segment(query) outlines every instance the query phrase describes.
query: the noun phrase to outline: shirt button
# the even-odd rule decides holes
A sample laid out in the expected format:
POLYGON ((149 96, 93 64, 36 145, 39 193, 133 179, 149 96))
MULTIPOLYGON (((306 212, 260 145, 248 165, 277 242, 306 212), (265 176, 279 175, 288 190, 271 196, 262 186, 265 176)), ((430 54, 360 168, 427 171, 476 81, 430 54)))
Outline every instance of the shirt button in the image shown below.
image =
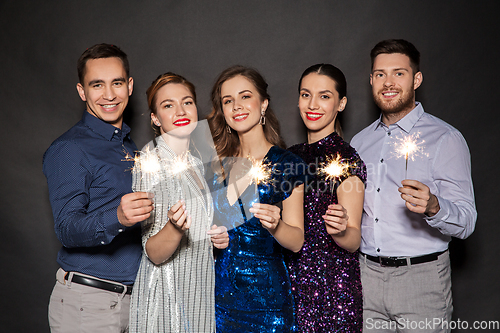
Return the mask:
POLYGON ((117 129, 115 129, 114 133, 118 134, 119 130, 117 129))
POLYGON ((376 251, 379 252, 380 252, 380 248, 377 248, 376 251))
POLYGON ((384 159, 382 158, 380 161, 380 163, 383 163, 384 159))
POLYGON ((104 245, 106 243, 103 241, 101 241, 101 244, 104 245))
POLYGON ((378 218, 375 218, 375 222, 377 223, 378 222, 378 218))
POLYGON ((123 232, 123 229, 118 229, 118 232, 121 232, 119 233, 123 232))
POLYGON ((380 192, 380 188, 377 188, 377 192, 380 192))
POLYGON ((387 131, 387 135, 390 136, 391 134, 390 130, 388 133, 387 131))

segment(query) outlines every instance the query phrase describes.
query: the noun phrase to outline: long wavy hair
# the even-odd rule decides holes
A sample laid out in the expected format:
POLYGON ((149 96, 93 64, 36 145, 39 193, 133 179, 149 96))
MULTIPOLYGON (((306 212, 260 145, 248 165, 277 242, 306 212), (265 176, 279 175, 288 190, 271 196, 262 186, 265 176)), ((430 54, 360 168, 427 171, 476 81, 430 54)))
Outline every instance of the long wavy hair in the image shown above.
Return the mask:
MULTIPOLYGON (((194 85, 189 81, 183 77, 177 74, 171 72, 167 72, 167 73, 159 75, 152 83, 150 87, 147 89, 146 93, 148 105, 150 112, 157 116, 156 99, 157 93, 159 89, 168 84, 171 83, 181 84, 188 88, 191 93, 193 97, 194 102, 196 105, 196 94, 194 85)), ((154 131, 156 136, 161 135, 160 127, 154 124, 153 120, 151 118, 151 126, 154 131)))
MULTIPOLYGON (((303 78, 309 74, 316 73, 320 75, 324 75, 328 77, 334 81, 336 89, 339 95, 340 100, 346 96, 347 88, 347 84, 346 79, 342 71, 336 67, 330 64, 316 64, 306 69, 302 74, 299 81, 298 90, 300 95, 300 91, 303 78)), ((334 127, 336 133, 341 137, 343 137, 343 133, 340 122, 339 117, 341 113, 339 112, 336 117, 334 127)))
POLYGON ((279 122, 270 105, 270 97, 267 91, 268 84, 259 72, 252 68, 236 65, 225 70, 220 74, 215 82, 211 92, 211 97, 212 109, 207 118, 214 141, 216 150, 220 158, 235 156, 239 154, 241 148, 238 134, 234 131, 229 132, 227 129, 228 125, 225 119, 222 107, 221 88, 224 82, 237 76, 242 76, 250 81, 255 87, 260 97, 261 101, 268 99, 269 103, 265 114, 266 122, 263 126, 264 134, 267 141, 282 148, 286 147, 284 142, 280 134, 279 122))

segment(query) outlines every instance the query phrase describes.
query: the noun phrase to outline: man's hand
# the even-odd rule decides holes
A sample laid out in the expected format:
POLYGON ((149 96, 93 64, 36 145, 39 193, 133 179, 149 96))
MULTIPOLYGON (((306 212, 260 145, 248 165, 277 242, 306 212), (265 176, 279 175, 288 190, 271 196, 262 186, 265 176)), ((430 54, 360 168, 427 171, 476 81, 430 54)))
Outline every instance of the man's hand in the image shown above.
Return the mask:
POLYGON ((417 213, 421 213, 431 217, 438 213, 440 209, 439 202, 436 196, 431 193, 429 187, 418 181, 414 180, 407 180, 409 179, 401 181, 403 186, 398 189, 401 194, 401 198, 406 201, 406 207, 411 211, 417 213))
POLYGON ((132 226, 137 223, 146 220, 150 215, 150 213, 153 209, 152 194, 145 192, 133 192, 135 193, 130 193, 123 196, 117 210, 117 216, 120 223, 125 226, 128 227, 132 226))

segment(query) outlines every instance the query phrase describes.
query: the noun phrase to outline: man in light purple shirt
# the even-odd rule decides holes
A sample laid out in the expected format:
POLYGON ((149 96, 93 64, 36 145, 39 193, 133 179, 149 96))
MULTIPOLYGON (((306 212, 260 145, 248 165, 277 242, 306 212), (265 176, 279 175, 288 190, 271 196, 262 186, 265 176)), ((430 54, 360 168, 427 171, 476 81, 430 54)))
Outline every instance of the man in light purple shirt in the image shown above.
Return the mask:
POLYGON ((361 231, 362 235, 360 263, 364 300, 364 332, 449 332, 452 310, 451 282, 448 246, 451 236, 464 239, 473 232, 477 215, 475 207, 471 175, 470 156, 466 142, 460 132, 445 122, 425 112, 422 105, 415 101, 415 90, 422 84, 423 76, 419 69, 420 53, 412 44, 404 40, 386 40, 377 44, 371 51, 372 69, 370 79, 374 101, 381 110, 381 117, 356 135, 350 144, 356 149, 367 166, 367 182, 361 231), (415 144, 413 151, 407 154, 402 150, 405 140, 415 144))

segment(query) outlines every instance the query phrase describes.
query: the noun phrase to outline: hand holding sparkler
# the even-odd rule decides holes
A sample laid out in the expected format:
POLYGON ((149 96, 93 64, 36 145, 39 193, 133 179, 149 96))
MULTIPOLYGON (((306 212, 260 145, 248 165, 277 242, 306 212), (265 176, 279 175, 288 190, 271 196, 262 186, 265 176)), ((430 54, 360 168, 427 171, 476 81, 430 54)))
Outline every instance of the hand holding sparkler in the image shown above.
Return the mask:
POLYGON ((191 218, 188 214, 184 200, 180 200, 170 208, 167 214, 167 217, 170 223, 180 231, 184 231, 189 229, 191 224, 191 218))
POLYGON ((249 210, 255 217, 259 219, 263 227, 271 232, 277 229, 281 219, 281 209, 275 205, 263 204, 259 203, 255 203, 249 210))
POLYGON ((150 217, 150 214, 153 209, 153 204, 152 199, 154 195, 150 193, 144 192, 135 192, 124 195, 121 199, 120 204, 117 209, 117 213, 118 221, 123 225, 127 227, 133 226, 135 224, 143 221, 150 217))
POLYGON ((218 249, 226 249, 229 244, 229 236, 227 232, 227 228, 225 226, 221 226, 217 227, 216 225, 212 225, 212 227, 208 232, 207 230, 207 234, 211 236, 211 240, 214 247, 218 249))
POLYGON ((401 198, 405 201, 406 207, 412 212, 424 214, 430 217, 433 216, 439 212, 440 208, 439 202, 436 196, 431 193, 429 187, 422 183, 418 181, 414 180, 403 180, 402 183, 403 186, 398 189, 401 194, 401 198))
POLYGON ((322 216, 325 222, 326 229, 328 234, 333 235, 340 235, 345 232, 347 228, 348 220, 349 218, 347 214, 347 210, 343 206, 339 204, 333 204, 328 206, 328 210, 326 211, 325 215, 322 216))

